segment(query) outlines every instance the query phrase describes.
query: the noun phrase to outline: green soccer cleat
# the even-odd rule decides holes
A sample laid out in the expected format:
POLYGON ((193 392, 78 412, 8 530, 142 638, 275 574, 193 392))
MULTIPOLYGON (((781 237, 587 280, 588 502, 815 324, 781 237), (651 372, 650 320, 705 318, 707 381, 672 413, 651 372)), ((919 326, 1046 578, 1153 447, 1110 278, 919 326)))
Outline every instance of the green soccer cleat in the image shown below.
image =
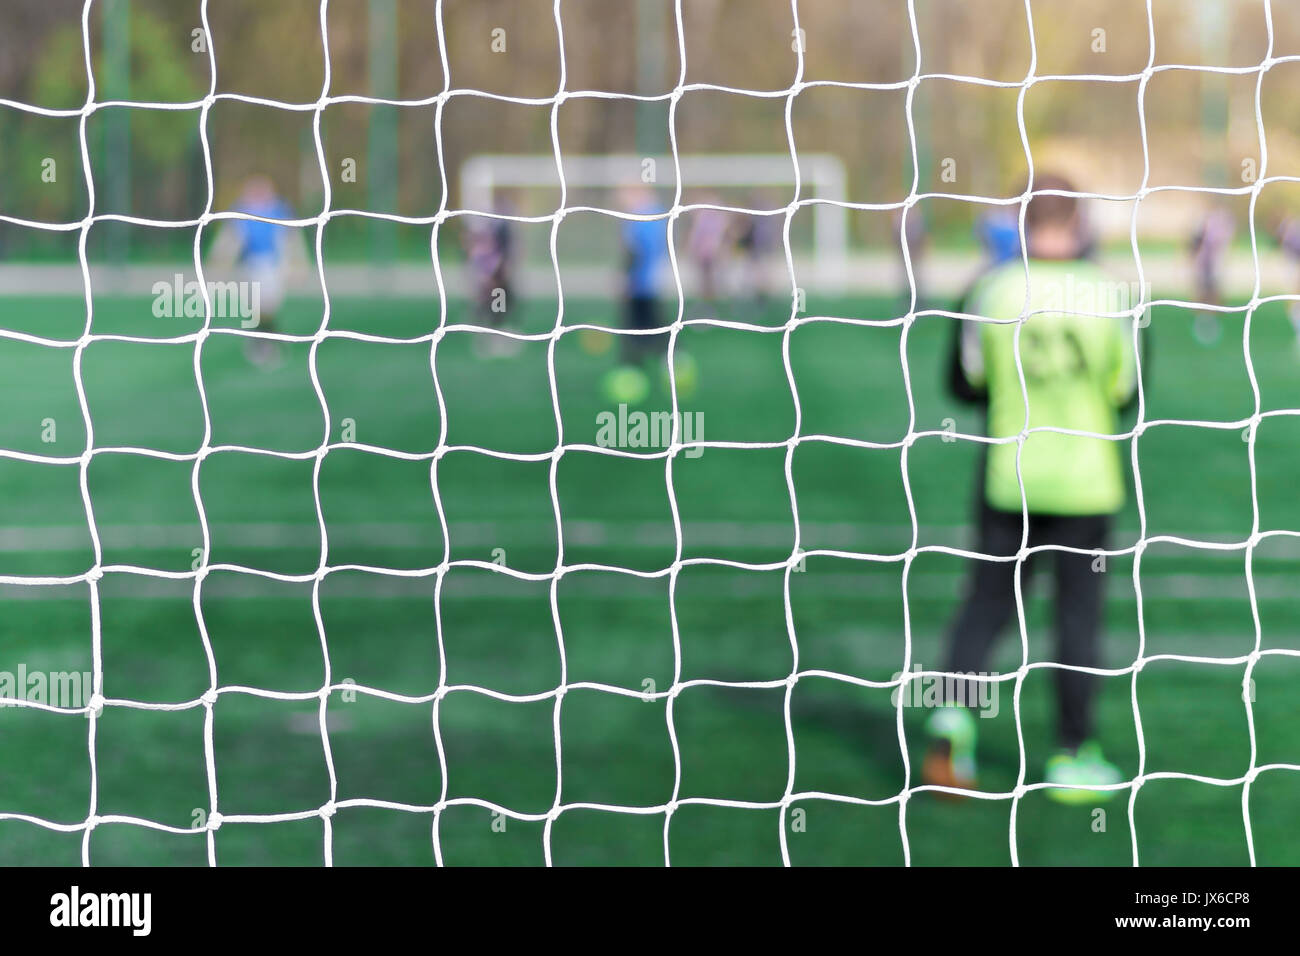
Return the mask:
POLYGON ((650 390, 650 380, 644 371, 634 365, 624 365, 613 369, 604 376, 603 385, 606 396, 610 401, 618 404, 635 405, 643 402, 650 390))
MULTIPOLYGON (((926 732, 931 739, 931 744, 922 766, 922 779, 925 784, 964 789, 974 789, 976 781, 976 765, 975 754, 977 734, 976 718, 965 708, 958 706, 945 706, 935 711, 927 721, 926 732)), ((943 795, 952 798, 954 794, 943 795)))
POLYGON ((1059 785, 1045 790, 1048 797, 1061 803, 1082 804, 1106 801, 1114 797, 1118 791, 1106 790, 1076 789, 1082 787, 1112 785, 1123 781, 1119 768, 1104 758, 1100 746, 1094 741, 1088 741, 1078 747, 1074 752, 1063 750, 1051 757, 1046 765, 1046 782, 1059 785))

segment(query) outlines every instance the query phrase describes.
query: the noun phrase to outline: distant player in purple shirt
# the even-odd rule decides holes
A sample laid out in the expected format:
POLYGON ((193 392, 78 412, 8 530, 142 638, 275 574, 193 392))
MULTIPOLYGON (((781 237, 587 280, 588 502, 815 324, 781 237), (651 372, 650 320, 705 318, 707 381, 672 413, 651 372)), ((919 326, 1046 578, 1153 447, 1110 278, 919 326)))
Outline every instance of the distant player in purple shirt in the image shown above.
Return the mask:
MULTIPOLYGON (((480 324, 499 331, 513 325, 509 312, 513 304, 514 240, 513 219, 514 207, 503 199, 494 205, 494 217, 476 216, 465 220, 462 236, 480 324)), ((522 347, 522 342, 509 336, 491 333, 474 336, 474 346, 479 355, 485 357, 508 357, 518 354, 522 347)))
MULTIPOLYGON (((1300 218, 1288 216, 1282 218, 1275 224, 1274 233, 1284 253, 1291 259, 1300 264, 1300 218)), ((1297 347, 1300 347, 1300 300, 1292 300, 1289 305, 1289 316, 1297 337, 1297 347)))
MULTIPOLYGON (((1236 225, 1230 212, 1221 207, 1215 207, 1206 214, 1190 242, 1197 300, 1204 305, 1217 306, 1222 303, 1222 264, 1235 232, 1236 225)), ((1220 337, 1220 323, 1217 315, 1209 310, 1198 313, 1194 329, 1197 339, 1208 346, 1220 337)))

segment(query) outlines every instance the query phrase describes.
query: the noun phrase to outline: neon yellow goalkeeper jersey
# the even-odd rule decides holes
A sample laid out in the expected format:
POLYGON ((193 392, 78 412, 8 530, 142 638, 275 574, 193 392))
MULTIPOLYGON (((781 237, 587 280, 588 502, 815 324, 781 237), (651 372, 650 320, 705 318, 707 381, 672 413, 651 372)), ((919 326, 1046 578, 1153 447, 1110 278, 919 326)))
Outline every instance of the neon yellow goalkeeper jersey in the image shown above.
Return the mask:
MULTIPOLYGON (((1131 319, 1072 313, 1120 311, 1137 303, 1118 302, 1120 287, 1088 262, 1030 260, 1030 313, 1020 334, 1019 351, 1028 397, 1028 428, 1050 427, 1097 434, 1114 434, 1118 429, 1118 410, 1131 398, 1137 382, 1131 319)), ((1124 504, 1125 484, 1121 456, 1127 452, 1127 442, 1037 430, 1026 437, 1019 464, 1030 514, 1087 515, 1114 513, 1124 504)), ((973 386, 987 388, 989 436, 997 438, 1019 435, 1025 425, 1025 406, 1016 361, 1016 322, 1004 323, 964 322, 961 356, 964 373, 973 386)), ((975 288, 965 311, 994 319, 1017 319, 1026 308, 1024 261, 1013 261, 991 272, 975 288)), ((1022 498, 1017 472, 1017 445, 1013 442, 990 446, 987 459, 986 499, 997 510, 1020 512, 1022 498)))

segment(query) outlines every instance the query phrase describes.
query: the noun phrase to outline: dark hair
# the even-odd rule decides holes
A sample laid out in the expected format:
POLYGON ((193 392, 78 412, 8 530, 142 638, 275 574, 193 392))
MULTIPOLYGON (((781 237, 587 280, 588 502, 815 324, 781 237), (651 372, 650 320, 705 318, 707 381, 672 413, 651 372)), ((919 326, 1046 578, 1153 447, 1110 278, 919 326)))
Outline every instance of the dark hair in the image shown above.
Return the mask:
POLYGON ((1034 194, 1028 202, 1025 215, 1026 229, 1031 231, 1040 226, 1049 225, 1067 226, 1075 220, 1078 213, 1078 202, 1075 196, 1042 195, 1040 191, 1049 190, 1075 193, 1075 186, 1063 176, 1052 174, 1035 175, 1033 184, 1034 194))

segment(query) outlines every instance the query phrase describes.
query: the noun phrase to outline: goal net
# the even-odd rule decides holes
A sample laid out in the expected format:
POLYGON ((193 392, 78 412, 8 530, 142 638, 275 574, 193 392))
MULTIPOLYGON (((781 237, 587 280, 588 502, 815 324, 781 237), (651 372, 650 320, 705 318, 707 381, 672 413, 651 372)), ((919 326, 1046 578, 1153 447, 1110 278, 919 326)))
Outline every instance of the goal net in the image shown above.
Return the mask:
MULTIPOLYGON (((67 652, 26 644, 0 663, 0 732, 16 761, 54 746, 68 801, 45 809, 43 784, 0 792, 0 860, 72 839, 80 863, 141 859, 210 863, 293 859, 452 862, 1059 862, 1088 856, 1076 838, 1096 820, 1045 809, 1054 678, 1087 673, 1105 686, 1101 731, 1121 779, 1081 785, 1084 809, 1111 813, 1096 853, 1111 862, 1186 861, 1196 839, 1171 835, 1153 804, 1197 812, 1187 786, 1212 790, 1214 838, 1247 863, 1297 859, 1288 821, 1300 759, 1278 736, 1296 677, 1293 582, 1300 526, 1286 499, 1293 472, 1295 263, 1271 201, 1298 183, 1289 135, 1266 116, 1268 95, 1294 95, 1295 25, 1267 0, 1235 15, 1248 39, 1225 61, 1154 4, 1103 5, 1113 44, 1132 37, 1137 54, 1104 60, 1084 22, 1026 1, 999 6, 1023 37, 1026 71, 1008 77, 970 4, 898 3, 889 48, 907 55, 900 76, 859 80, 860 52, 837 44, 855 25, 797 2, 779 4, 780 82, 736 85, 756 59, 727 45, 727 17, 755 20, 736 3, 663 6, 671 68, 664 89, 609 92, 580 67, 625 23, 599 4, 555 0, 507 31, 465 5, 436 3, 425 58, 442 69, 433 90, 407 92, 374 45, 368 73, 349 66, 376 37, 323 0, 307 20, 249 5, 275 31, 307 31, 319 45, 319 87, 296 96, 243 92, 223 81, 232 50, 201 0, 192 40, 205 80, 197 95, 146 100, 104 85, 108 63, 132 59, 100 36, 112 0, 86 0, 68 32, 86 78, 84 103, 49 107, 0 89, 0 108, 21 120, 71 124, 80 187, 71 213, 47 216, 3 207, 0 335, 23 394, 0 454, 13 497, 41 506, 65 477, 70 511, 0 526, 3 598, 25 628, 48 627, 67 652), (977 459, 1009 445, 1028 527, 1023 450, 1051 424, 996 439, 942 396, 949 329, 997 322, 963 311, 960 293, 988 263, 969 221, 990 214, 1011 225, 1011 260, 1029 268, 1025 218, 1046 154, 1078 171, 1080 203, 1109 210, 1100 257, 1123 264, 1128 300, 1064 309, 1122 325, 1136 355, 1136 413, 1113 434, 1132 485, 1114 542, 1089 554, 1114 610, 1097 664, 1064 665, 1045 636, 1052 624, 1028 588, 1028 567, 1079 549, 1021 541, 1008 555, 980 551, 968 511, 977 459), (920 764, 947 630, 969 568, 1015 565, 1014 612, 994 670, 973 677, 989 707, 990 778, 979 790, 923 782, 920 764), (237 106, 298 122, 321 200, 250 212, 218 199, 216 114, 237 106), (93 124, 112 112, 190 117, 200 202, 192 213, 165 187, 114 207, 97 157, 133 148, 93 124), (751 273, 728 273, 705 310, 685 306, 702 273, 684 223, 707 209, 781 224, 763 274, 772 301, 749 304, 751 273), (581 101, 667 106, 669 153, 563 148, 558 116, 581 101), (1165 122, 1185 82, 1247 85, 1225 96, 1255 147, 1209 183, 1185 146, 1201 119, 1165 122), (243 288, 213 266, 215 234, 234 224, 287 229, 306 252, 305 278, 283 279, 244 256, 243 288), (1114 146, 1105 121, 1061 131, 1040 93, 1068 86, 1066 118, 1087 116, 1093 95, 1132 107, 1134 142, 1118 179, 1096 158, 1114 146), (1188 256, 1189 230, 1152 228, 1149 212, 1164 205, 1233 211, 1236 226, 1211 263, 1188 256), (626 327, 629 248, 660 229, 667 273, 650 320, 626 327), (504 319, 493 312, 497 266, 476 267, 475 221, 528 231, 504 319), (372 289, 331 279, 358 264, 331 246, 341 226, 360 222, 399 236, 372 289), (457 141, 454 124, 497 108, 541 111, 550 145, 457 141), (105 226, 180 234, 189 258, 159 266, 146 254, 117 265, 93 243, 105 226), (678 117, 699 96, 772 108, 760 137, 750 122, 678 117), (544 79, 542 37, 557 84, 505 93, 473 58, 500 56, 511 79, 544 79), (73 260, 48 267, 22 259, 18 235, 67 240, 73 260), (330 140, 329 121, 356 107, 384 148, 330 140), (1171 342, 1167 386, 1144 381, 1146 325, 1171 342), (663 341, 644 383, 626 375, 626 340, 663 341), (392 177, 394 208, 369 208, 355 186, 356 173, 392 177), (651 185, 659 211, 620 209, 614 193, 629 182, 651 185), (146 278, 157 309, 103 291, 125 274, 146 278), (944 133, 997 147, 988 178, 944 133), (151 748, 169 765, 126 780, 116 764, 151 748), (828 105, 808 120, 800 105, 830 95, 862 97, 859 114, 828 105), (1206 699, 1200 747, 1177 724, 1206 699), (1006 107, 1009 125, 981 141, 978 118, 1006 107), (1167 63, 1157 55, 1166 38, 1203 61, 1167 63), (971 798, 970 831, 939 797, 971 798), (614 328, 617 343, 601 353, 582 334, 614 328), (907 174, 876 168, 887 144, 907 174), (68 414, 42 412, 64 389, 68 414), (247 291, 275 321, 258 323, 247 291)), ((41 156, 25 147, 17 193, 40 196, 41 156)))

